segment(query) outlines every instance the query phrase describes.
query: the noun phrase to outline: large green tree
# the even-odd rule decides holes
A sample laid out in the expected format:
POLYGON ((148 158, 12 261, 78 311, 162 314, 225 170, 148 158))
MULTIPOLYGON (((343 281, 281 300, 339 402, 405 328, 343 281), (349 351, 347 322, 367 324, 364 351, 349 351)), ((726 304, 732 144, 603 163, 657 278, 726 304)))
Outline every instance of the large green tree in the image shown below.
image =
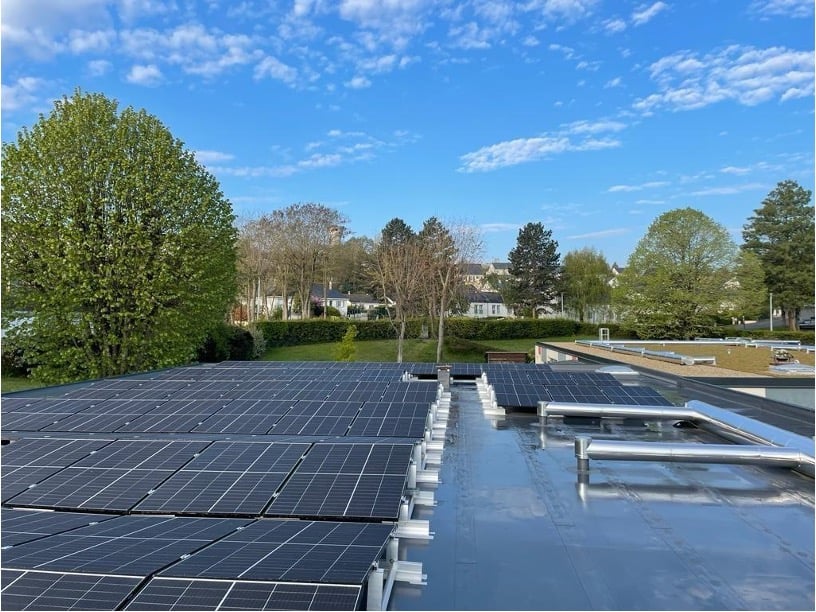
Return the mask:
POLYGON ((774 304, 782 308, 789 329, 796 330, 798 312, 801 307, 814 303, 814 208, 811 204, 811 192, 792 180, 786 180, 777 184, 776 188, 768 194, 743 229, 743 249, 753 252, 761 260, 767 288, 773 295, 774 304))
POLYGON ((729 314, 739 322, 743 322, 747 319, 755 319, 768 309, 768 294, 765 284, 764 274, 761 261, 753 252, 741 248, 737 259, 734 280, 727 285, 730 292, 728 303, 729 314))
POLYGON ((692 208, 667 211, 652 223, 630 257, 613 293, 614 301, 620 308, 623 319, 643 338, 677 338, 686 339, 711 332, 717 315, 727 309, 729 286, 733 281, 738 250, 725 228, 700 211, 692 208))
POLYGON ((544 229, 543 224, 539 222, 527 224, 519 230, 516 247, 509 252, 509 271, 513 278, 509 284, 507 296, 518 312, 533 314, 536 308, 550 304, 555 297, 560 265, 560 256, 558 252, 558 243, 552 239, 552 231, 544 229))
POLYGON ((208 329, 223 320, 236 294, 236 233, 231 206, 212 177, 158 119, 144 111, 127 108, 119 112, 117 102, 99 94, 76 93, 57 101, 51 113, 18 134, 17 142, 2 145, 2 279, 14 296, 15 313, 4 312, 9 329, 8 342, 21 347, 37 378, 50 382, 107 376, 182 364, 193 358, 208 329))
POLYGON ((611 275, 610 266, 601 252, 592 248, 586 248, 569 252, 564 256, 561 278, 560 289, 563 291, 566 305, 578 315, 579 321, 583 322, 592 307, 609 305, 611 295, 611 287, 609 283, 611 275))

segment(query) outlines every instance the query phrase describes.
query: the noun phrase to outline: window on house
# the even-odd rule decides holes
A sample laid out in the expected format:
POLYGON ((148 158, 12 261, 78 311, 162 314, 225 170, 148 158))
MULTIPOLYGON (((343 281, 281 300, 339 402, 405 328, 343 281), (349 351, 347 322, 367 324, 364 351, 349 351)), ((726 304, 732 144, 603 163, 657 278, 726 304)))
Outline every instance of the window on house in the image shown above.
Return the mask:
POLYGON ((474 310, 475 314, 483 314, 483 305, 481 304, 477 304, 475 305, 474 306, 474 310))

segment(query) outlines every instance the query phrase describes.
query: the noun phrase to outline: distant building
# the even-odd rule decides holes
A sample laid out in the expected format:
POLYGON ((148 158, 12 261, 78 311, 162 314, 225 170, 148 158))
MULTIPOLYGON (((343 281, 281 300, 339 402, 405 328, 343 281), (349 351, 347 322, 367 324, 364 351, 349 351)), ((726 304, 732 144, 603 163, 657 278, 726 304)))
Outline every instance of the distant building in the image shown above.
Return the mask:
POLYGON ((498 317, 514 317, 512 309, 507 307, 504 303, 502 296, 498 292, 486 291, 482 291, 471 285, 466 292, 466 297, 469 302, 469 307, 464 316, 475 318, 498 317))

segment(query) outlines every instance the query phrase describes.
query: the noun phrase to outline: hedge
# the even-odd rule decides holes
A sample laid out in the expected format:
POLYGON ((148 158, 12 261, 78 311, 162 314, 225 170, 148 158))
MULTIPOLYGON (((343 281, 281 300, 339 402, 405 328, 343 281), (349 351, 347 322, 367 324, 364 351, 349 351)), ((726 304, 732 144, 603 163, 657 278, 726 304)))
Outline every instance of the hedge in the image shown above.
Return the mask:
MULTIPOLYGON (((478 319, 458 317, 448 319, 445 328, 446 336, 476 341, 501 339, 570 337, 594 339, 598 337, 598 325, 563 319, 478 319)), ((397 339, 397 332, 388 320, 357 321, 309 319, 285 321, 264 321, 256 324, 262 332, 268 347, 292 346, 306 344, 339 342, 352 324, 358 329, 356 340, 361 341, 372 340, 397 339)), ((405 338, 419 338, 423 325, 427 325, 427 321, 417 319, 408 321, 405 338)), ((610 330, 610 336, 614 338, 632 338, 634 333, 615 324, 602 324, 610 330)))

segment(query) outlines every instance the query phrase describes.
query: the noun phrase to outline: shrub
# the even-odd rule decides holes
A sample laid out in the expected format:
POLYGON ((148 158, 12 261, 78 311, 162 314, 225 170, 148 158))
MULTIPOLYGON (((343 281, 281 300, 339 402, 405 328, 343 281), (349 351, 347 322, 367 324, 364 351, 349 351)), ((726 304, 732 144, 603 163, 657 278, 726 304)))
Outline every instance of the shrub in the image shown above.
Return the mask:
POLYGON ((197 359, 201 362, 218 362, 226 360, 251 360, 256 358, 255 339, 251 330, 238 326, 222 323, 209 331, 207 337, 197 353, 197 359))
POLYGON ((25 361, 23 349, 5 340, 2 347, 2 362, 1 364, 3 376, 26 377, 30 375, 32 366, 25 361))
POLYGON ((355 339, 357 335, 357 329, 355 325, 349 325, 335 352, 335 360, 343 362, 350 362, 355 360, 356 352, 355 339))

